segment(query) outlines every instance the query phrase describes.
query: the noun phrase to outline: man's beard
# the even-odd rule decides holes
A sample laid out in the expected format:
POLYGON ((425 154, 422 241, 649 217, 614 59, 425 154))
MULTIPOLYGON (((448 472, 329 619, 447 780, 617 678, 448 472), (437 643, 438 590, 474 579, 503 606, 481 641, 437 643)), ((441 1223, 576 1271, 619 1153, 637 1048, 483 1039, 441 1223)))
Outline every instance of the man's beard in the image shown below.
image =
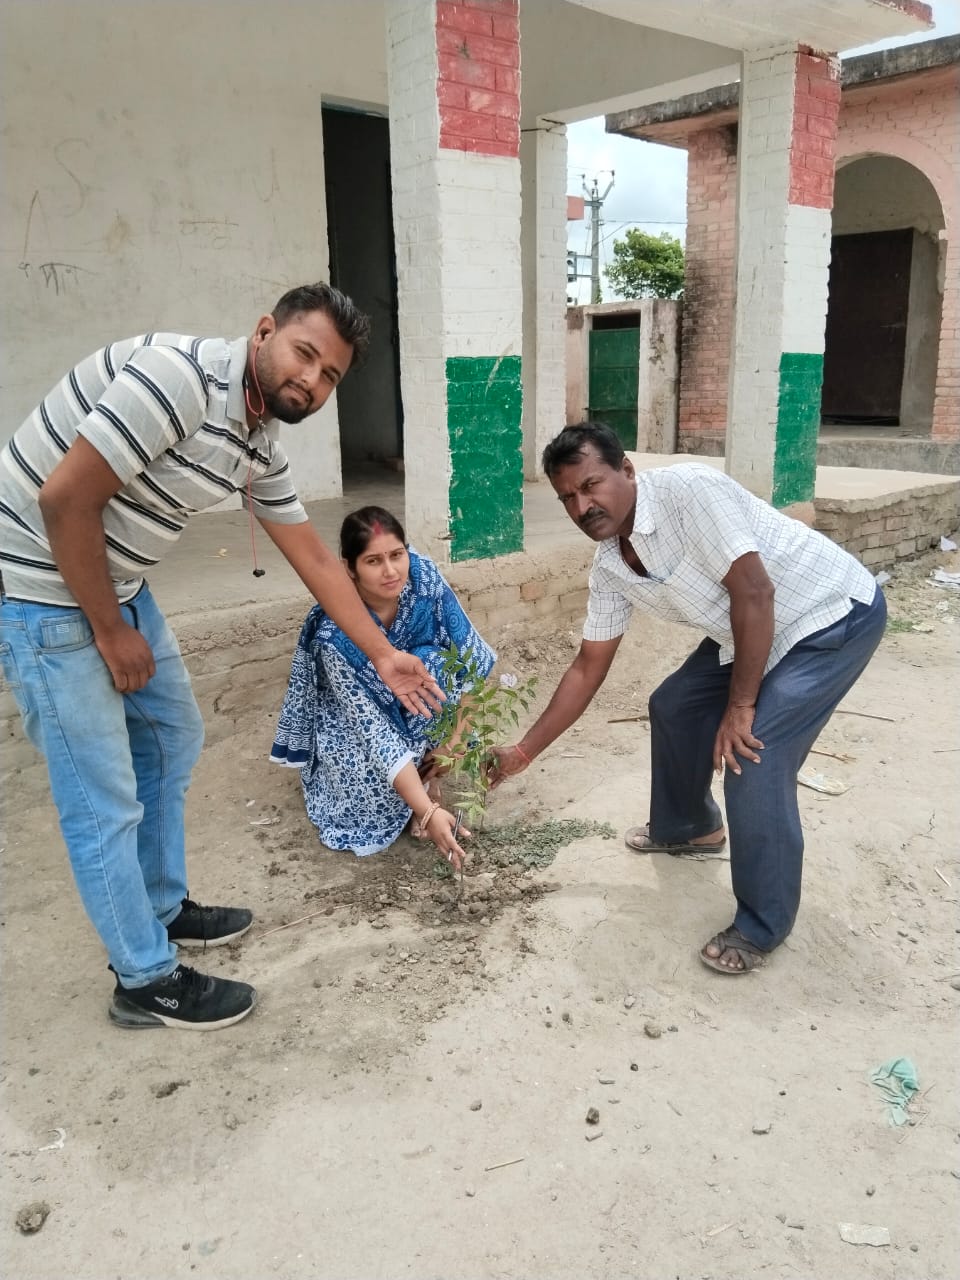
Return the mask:
POLYGON ((285 395, 283 387, 277 388, 274 384, 273 368, 262 347, 257 353, 255 364, 257 386, 264 404, 266 416, 292 426, 301 422, 315 410, 308 396, 305 402, 285 395))
POLYGON ((270 391, 263 391, 263 398, 269 417, 290 425, 298 424, 314 411, 310 403, 302 404, 298 401, 293 403, 281 398, 280 394, 270 391))

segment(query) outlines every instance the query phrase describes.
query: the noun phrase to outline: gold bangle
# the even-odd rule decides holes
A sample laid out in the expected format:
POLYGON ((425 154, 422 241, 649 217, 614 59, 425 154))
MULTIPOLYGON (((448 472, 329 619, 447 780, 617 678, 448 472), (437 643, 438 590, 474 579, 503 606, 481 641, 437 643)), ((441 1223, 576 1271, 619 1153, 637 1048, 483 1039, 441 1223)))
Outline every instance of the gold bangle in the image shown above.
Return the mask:
POLYGON ((441 804, 434 802, 427 810, 423 816, 419 820, 420 830, 426 834, 430 822, 437 811, 441 808, 441 804))

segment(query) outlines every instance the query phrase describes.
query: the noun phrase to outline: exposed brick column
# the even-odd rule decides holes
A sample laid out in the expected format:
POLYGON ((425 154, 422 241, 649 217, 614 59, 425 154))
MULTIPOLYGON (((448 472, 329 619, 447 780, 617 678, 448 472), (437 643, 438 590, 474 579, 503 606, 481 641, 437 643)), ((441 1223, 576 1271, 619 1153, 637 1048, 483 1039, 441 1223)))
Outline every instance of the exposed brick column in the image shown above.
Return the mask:
POLYGON ((523 434, 524 469, 528 480, 540 477, 539 460, 545 445, 565 425, 566 369, 566 318, 567 154, 565 125, 540 119, 535 128, 525 132, 520 149, 524 211, 521 247, 523 274, 523 362, 524 372, 523 434))
POLYGON ((694 132, 688 142, 686 269, 682 318, 682 349, 678 430, 680 452, 722 454, 727 418, 727 399, 734 311, 737 162, 737 128, 735 124, 694 132))
POLYGON ((749 489, 780 507, 813 503, 830 251, 834 153, 840 95, 838 59, 791 49, 744 53, 742 66, 738 171, 736 311, 731 373, 726 455, 728 471, 749 489))
POLYGON ((443 560, 479 559, 523 548, 521 422, 522 291, 520 269, 519 52, 518 0, 391 0, 385 7, 390 105, 391 155, 398 282, 407 520, 410 537, 422 549, 443 560))

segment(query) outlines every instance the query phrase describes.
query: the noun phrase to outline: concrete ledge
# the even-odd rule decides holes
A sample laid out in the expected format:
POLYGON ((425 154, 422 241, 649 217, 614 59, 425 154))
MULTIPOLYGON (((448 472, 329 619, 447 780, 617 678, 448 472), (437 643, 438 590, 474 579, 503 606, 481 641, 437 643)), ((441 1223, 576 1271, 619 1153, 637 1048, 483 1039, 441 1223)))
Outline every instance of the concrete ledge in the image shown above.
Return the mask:
MULTIPOLYGON (((208 744, 232 735, 240 719, 255 711, 263 717, 263 747, 266 752, 286 682, 295 639, 311 602, 303 586, 268 541, 258 538, 260 562, 269 568, 268 578, 252 580, 247 519, 242 513, 228 512, 196 519, 176 549, 151 576, 151 586, 175 629, 206 724, 208 744)), ((495 644, 505 625, 530 630, 579 623, 585 612, 587 577, 595 546, 566 517, 546 481, 525 488, 526 552, 495 559, 446 566, 444 571, 478 628, 495 644)), ((887 568, 934 545, 960 524, 960 479, 929 474, 820 467, 817 472, 814 526, 854 553, 872 569, 887 568)), ((334 545, 341 515, 362 503, 377 502, 403 516, 402 490, 395 477, 385 477, 330 503, 311 504, 310 514, 323 537, 334 545)), ((17 773, 43 764, 23 735, 12 694, 0 680, 0 740, 4 775, 13 798, 17 773)), ((633 454, 638 470, 695 461, 722 468, 724 459, 700 456, 633 454)))
MULTIPOLYGON (((873 470, 855 467, 821 467, 817 467, 813 526, 840 544, 873 569, 889 568, 899 560, 914 556, 937 544, 941 534, 955 531, 960 523, 960 478, 927 473, 873 470)), ((714 456, 629 454, 638 469, 695 462, 723 469, 724 458, 714 456)))
POLYGON ((872 467, 881 463, 887 471, 905 471, 960 477, 960 442, 886 436, 879 434, 821 434, 818 443, 817 456, 818 466, 841 467, 872 467))
MULTIPOLYGON (((175 619, 175 630, 205 724, 207 747, 234 735, 242 718, 248 722, 251 713, 262 716, 264 753, 268 753, 272 731, 288 679, 294 644, 311 602, 302 588, 291 598, 277 602, 254 603, 185 610, 168 600, 168 614, 175 619)), ((445 574, 479 630, 494 646, 503 627, 517 623, 529 629, 579 623, 586 611, 587 575, 595 546, 570 526, 576 540, 568 546, 446 567, 445 574)), ((27 769, 44 768, 42 759, 22 733, 17 707, 10 691, 0 679, 0 742, 2 746, 2 777, 12 796, 18 775, 27 769)))

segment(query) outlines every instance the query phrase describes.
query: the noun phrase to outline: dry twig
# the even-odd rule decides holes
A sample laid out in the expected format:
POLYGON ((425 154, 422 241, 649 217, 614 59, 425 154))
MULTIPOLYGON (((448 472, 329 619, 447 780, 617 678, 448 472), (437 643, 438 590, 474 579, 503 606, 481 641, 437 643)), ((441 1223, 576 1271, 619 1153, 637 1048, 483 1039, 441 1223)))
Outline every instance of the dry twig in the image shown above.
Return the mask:
POLYGON ((837 708, 837 713, 851 715, 864 718, 868 718, 893 723, 898 723, 894 718, 876 714, 863 712, 844 708, 837 708))
POLYGON ((259 940, 275 933, 295 926, 301 924, 326 913, 326 908, 297 919, 275 927, 265 931, 257 936, 259 940))

